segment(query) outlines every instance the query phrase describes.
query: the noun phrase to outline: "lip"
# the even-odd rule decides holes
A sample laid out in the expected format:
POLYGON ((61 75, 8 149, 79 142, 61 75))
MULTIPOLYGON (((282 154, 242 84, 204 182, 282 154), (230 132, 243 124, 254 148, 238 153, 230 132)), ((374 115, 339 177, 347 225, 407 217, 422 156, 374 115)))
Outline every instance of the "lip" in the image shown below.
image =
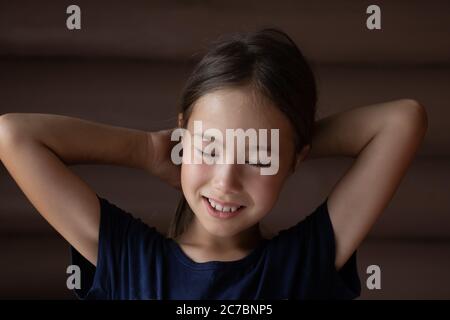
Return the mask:
MULTIPOLYGON (((234 212, 221 212, 213 208, 206 197, 202 196, 202 200, 209 214, 214 217, 222 219, 229 219, 234 217, 241 213, 245 208, 244 206, 241 207, 234 212)), ((211 199, 215 201, 215 200, 211 198, 211 199)))
POLYGON ((229 202, 224 202, 216 199, 212 197, 207 196, 203 196, 205 197, 212 200, 217 203, 221 205, 222 207, 227 206, 231 207, 235 207, 244 206, 242 205, 237 203, 229 202))

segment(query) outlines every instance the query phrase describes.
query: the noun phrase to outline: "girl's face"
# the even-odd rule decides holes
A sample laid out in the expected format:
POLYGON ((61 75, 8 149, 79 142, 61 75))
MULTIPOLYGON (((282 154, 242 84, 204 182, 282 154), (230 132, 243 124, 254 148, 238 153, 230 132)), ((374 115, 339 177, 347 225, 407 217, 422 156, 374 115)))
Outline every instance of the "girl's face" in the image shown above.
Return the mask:
MULTIPOLYGON (((184 195, 200 224, 211 234, 223 237, 231 237, 251 227, 257 223, 273 208, 284 183, 292 169, 295 155, 294 142, 294 132, 290 122, 284 114, 266 100, 259 97, 247 87, 241 87, 218 90, 204 95, 195 103, 186 128, 189 132, 191 139, 183 139, 183 150, 191 150, 191 158, 188 160, 188 152, 183 152, 183 162, 181 168, 181 184, 184 195), (226 129, 240 129, 246 130, 252 128, 259 132, 259 129, 267 129, 268 134, 267 143, 270 147, 270 129, 279 129, 279 169, 275 175, 261 175, 261 167, 251 164, 238 164, 235 158, 232 164, 208 164, 204 161, 200 164, 193 164, 193 158, 203 159, 201 152, 194 147, 194 121, 202 121, 202 132, 210 128, 219 129, 225 141, 226 129), (214 200, 223 206, 233 207, 242 206, 234 216, 230 218, 228 214, 212 215, 209 199, 214 200)), ((203 149, 212 142, 204 141, 202 143, 203 149)), ((222 152, 226 153, 226 144, 224 143, 222 152)), ((248 155, 248 144, 246 144, 246 155, 248 155)), ((234 148, 238 145, 235 138, 234 148)))

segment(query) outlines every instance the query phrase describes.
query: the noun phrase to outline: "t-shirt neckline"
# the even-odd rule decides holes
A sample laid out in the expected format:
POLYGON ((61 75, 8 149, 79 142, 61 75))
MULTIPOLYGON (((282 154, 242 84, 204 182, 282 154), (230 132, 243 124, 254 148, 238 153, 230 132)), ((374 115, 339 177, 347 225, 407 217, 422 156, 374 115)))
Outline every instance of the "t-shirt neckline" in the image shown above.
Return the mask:
POLYGON ((186 254, 178 243, 172 238, 167 238, 172 251, 181 262, 187 266, 193 269, 200 270, 207 270, 223 268, 230 268, 244 265, 250 263, 256 259, 266 246, 270 239, 263 239, 251 252, 241 259, 229 261, 217 261, 197 262, 193 260, 186 254))

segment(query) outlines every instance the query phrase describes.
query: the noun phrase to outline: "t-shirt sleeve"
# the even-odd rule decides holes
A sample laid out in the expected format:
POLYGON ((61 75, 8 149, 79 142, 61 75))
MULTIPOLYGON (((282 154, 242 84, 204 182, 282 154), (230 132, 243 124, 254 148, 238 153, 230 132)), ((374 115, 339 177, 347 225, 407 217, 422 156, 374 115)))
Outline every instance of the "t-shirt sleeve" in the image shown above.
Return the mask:
POLYGON ((71 264, 79 267, 81 272, 81 287, 73 289, 78 299, 110 299, 129 298, 137 294, 134 290, 139 290, 139 274, 143 269, 150 268, 148 257, 157 251, 158 242, 163 236, 153 227, 147 225, 139 219, 97 195, 100 205, 100 219, 97 262, 97 266, 95 266, 82 256, 74 247, 70 245, 70 254, 71 264))
POLYGON ((361 287, 357 266, 356 249, 339 272, 335 267, 335 236, 328 209, 328 197, 311 214, 295 225, 279 233, 274 245, 274 257, 281 264, 290 285, 290 296, 299 299, 354 299, 360 295, 361 287))

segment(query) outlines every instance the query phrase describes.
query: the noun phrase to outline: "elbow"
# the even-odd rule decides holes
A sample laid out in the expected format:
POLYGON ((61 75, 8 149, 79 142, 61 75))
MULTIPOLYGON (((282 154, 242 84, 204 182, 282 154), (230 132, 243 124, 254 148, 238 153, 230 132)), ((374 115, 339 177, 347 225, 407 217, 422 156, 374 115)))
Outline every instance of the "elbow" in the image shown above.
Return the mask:
POLYGON ((426 109, 421 103, 416 100, 412 99, 407 99, 408 111, 410 119, 415 125, 421 128, 426 131, 428 127, 428 117, 426 109))
POLYGON ((421 103, 414 99, 407 98, 399 100, 397 106, 398 106, 392 116, 393 122, 399 129, 404 128, 408 130, 412 133, 419 135, 424 136, 428 128, 428 117, 426 109, 421 103))
POLYGON ((0 115, 0 150, 7 146, 13 146, 19 143, 20 138, 23 132, 20 127, 19 122, 20 114, 16 113, 8 113, 0 115))

